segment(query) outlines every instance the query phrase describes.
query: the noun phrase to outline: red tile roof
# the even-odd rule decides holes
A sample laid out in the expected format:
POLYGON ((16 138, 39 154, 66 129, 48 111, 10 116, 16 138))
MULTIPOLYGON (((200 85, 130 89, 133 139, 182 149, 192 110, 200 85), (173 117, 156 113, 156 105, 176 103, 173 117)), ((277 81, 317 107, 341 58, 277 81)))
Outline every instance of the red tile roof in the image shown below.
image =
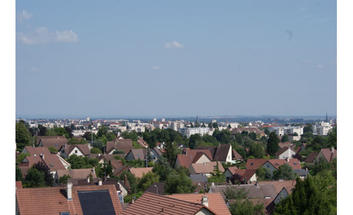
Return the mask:
POLYGON ((246 164, 246 168, 249 169, 257 169, 264 165, 267 161, 267 159, 248 159, 246 164))
POLYGON ((138 178, 142 178, 143 176, 144 175, 150 172, 152 172, 153 167, 152 169, 152 167, 148 167, 144 168, 131 168, 129 169, 132 174, 136 177, 138 178))
POLYGON ((234 169, 232 173, 236 178, 242 182, 247 183, 250 179, 256 172, 256 170, 254 169, 234 169))
POLYGON ((68 141, 66 137, 62 136, 38 136, 37 139, 37 144, 44 147, 53 147, 58 150, 64 145, 68 143, 68 141))
POLYGON ((320 150, 320 154, 326 159, 326 161, 330 162, 337 157, 337 153, 336 149, 332 148, 334 149, 326 148, 324 148, 320 150))
POLYGON ((62 212, 69 212, 73 215, 83 215, 83 214, 79 198, 78 197, 78 191, 104 190, 108 190, 113 204, 114 209, 117 215, 122 213, 122 208, 119 201, 116 190, 114 185, 106 185, 98 186, 95 185, 91 186, 72 186, 72 201, 67 200, 66 195, 66 187, 56 187, 34 188, 25 188, 16 190, 16 199, 20 214, 23 215, 44 214, 49 215, 58 215, 62 212))
POLYGON ((142 196, 135 201, 135 203, 130 204, 128 208, 123 211, 122 215, 153 215, 160 214, 165 215, 169 214, 178 215, 194 215, 200 211, 205 210, 210 212, 210 214, 215 214, 208 209, 204 206, 200 204, 187 201, 180 200, 178 199, 156 194, 148 192, 145 192, 142 196))
POLYGON ((225 171, 221 163, 219 162, 214 161, 214 162, 196 163, 194 163, 191 165, 192 171, 193 172, 196 174, 211 174, 215 172, 216 171, 216 167, 217 165, 219 170, 222 174, 225 171))
POLYGON ((125 154, 126 154, 133 148, 132 145, 132 140, 130 139, 115 139, 117 140, 107 142, 106 147, 106 153, 110 153, 113 149, 115 149, 124 153, 125 154))
POLYGON ((208 193, 204 194, 180 194, 166 195, 169 197, 194 203, 202 204, 202 199, 204 195, 208 198, 208 208, 216 213, 216 215, 231 215, 231 214, 221 194, 219 193, 208 193))

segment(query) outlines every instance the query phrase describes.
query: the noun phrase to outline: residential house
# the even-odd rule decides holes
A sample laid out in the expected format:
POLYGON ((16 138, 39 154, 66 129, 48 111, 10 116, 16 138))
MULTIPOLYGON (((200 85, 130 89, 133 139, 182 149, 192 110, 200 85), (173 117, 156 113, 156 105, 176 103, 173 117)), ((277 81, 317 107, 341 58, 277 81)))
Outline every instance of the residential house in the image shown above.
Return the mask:
POLYGON ((60 156, 64 158, 67 158, 71 156, 71 155, 82 156, 89 156, 90 154, 90 149, 89 144, 65 144, 60 150, 60 156))
POLYGON ((118 139, 118 138, 113 141, 108 141, 106 145, 106 149, 105 150, 107 154, 120 154, 124 157, 132 148, 133 150, 132 144, 132 140, 130 139, 118 139))
MULTIPOLYGON (((212 184, 210 188, 209 193, 220 193, 226 199, 224 192, 227 189, 231 189, 240 191, 240 190, 244 191, 248 200, 254 203, 259 203, 264 204, 265 212, 270 213, 272 212, 275 205, 279 203, 282 199, 286 198, 291 193, 295 186, 296 180, 286 181, 282 180, 280 181, 268 181, 258 182, 255 184, 251 184, 229 185, 216 185, 212 184)), ((229 200, 230 202, 233 200, 229 200)))
POLYGON ((183 154, 178 154, 177 156, 176 163, 176 167, 184 167, 188 169, 189 169, 192 163, 203 163, 210 162, 212 159, 212 153, 207 149, 192 149, 186 148, 183 150, 183 154))
POLYGON ((111 215, 122 214, 123 211, 118 199, 117 191, 114 185, 104 185, 98 186, 94 185, 78 186, 74 186, 70 181, 66 187, 54 187, 32 188, 22 188, 20 187, 16 188, 16 209, 18 214, 25 215, 41 214, 52 215, 93 215, 100 214, 111 215))
POLYGON ((288 146, 290 147, 284 147, 279 149, 279 150, 276 154, 276 155, 278 158, 279 159, 292 159, 296 154, 296 149, 295 151, 292 147, 288 146))
POLYGON ((132 149, 126 154, 125 159, 125 160, 129 161, 134 160, 139 160, 143 161, 146 160, 147 150, 145 149, 132 149))
POLYGON ((248 169, 252 169, 256 170, 261 167, 265 168, 271 175, 273 175, 274 171, 278 170, 279 167, 285 164, 288 164, 293 170, 300 169, 301 169, 301 165, 299 160, 294 158, 295 159, 285 159, 287 160, 281 159, 248 159, 246 164, 246 168, 248 169))
POLYGON ((99 158, 99 163, 102 164, 105 162, 108 163, 110 162, 113 168, 113 175, 118 176, 123 172, 123 171, 128 170, 128 166, 125 166, 122 161, 115 158, 115 155, 111 155, 105 154, 99 158))
POLYGON ((19 167, 21 171, 23 176, 25 176, 26 175, 28 170, 34 165, 40 162, 42 162, 49 168, 50 172, 53 176, 55 178, 58 170, 65 170, 69 168, 70 164, 59 156, 55 154, 51 154, 48 149, 49 148, 43 147, 34 147, 26 146, 23 151, 23 153, 27 153, 29 154, 19 165, 19 167))
POLYGON ((332 162, 333 160, 337 158, 337 150, 333 148, 324 148, 319 151, 321 152, 313 152, 309 154, 305 160, 306 163, 312 163, 317 162, 321 159, 322 159, 328 162, 332 162))
POLYGON ((62 136, 38 136, 37 139, 37 145, 41 147, 48 147, 46 148, 52 147, 59 151, 61 147, 68 143, 68 141, 66 137, 62 136))
POLYGON ((172 198, 181 200, 198 204, 202 204, 204 205, 211 210, 215 212, 216 215, 231 215, 231 214, 224 199, 220 193, 207 193, 203 194, 195 193, 190 193, 188 194, 179 194, 167 195, 167 196, 172 198))
POLYGON ((251 184, 257 182, 256 170, 252 169, 238 169, 237 167, 233 166, 234 167, 230 167, 225 171, 226 181, 235 184, 241 183, 242 184, 251 184))
POLYGON ((167 214, 172 214, 195 215, 215 215, 216 213, 212 211, 206 206, 200 203, 195 203, 187 201, 177 199, 162 195, 155 194, 155 193, 146 192, 132 204, 131 204, 123 211, 122 215, 144 215, 167 214))
POLYGON ((163 182, 156 182, 154 183, 148 188, 147 189, 145 192, 149 192, 161 195, 163 195, 165 190, 165 183, 163 182))

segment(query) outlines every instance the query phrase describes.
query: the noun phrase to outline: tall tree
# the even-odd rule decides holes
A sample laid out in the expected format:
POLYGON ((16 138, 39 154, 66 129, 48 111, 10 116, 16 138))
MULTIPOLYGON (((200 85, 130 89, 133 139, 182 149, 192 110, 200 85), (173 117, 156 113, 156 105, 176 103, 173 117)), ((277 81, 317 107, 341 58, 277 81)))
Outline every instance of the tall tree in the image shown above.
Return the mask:
POLYGON ((16 140, 17 150, 22 151, 25 146, 31 145, 31 139, 32 141, 31 134, 23 121, 21 121, 16 123, 16 140))
POLYGON ((279 149, 279 147, 278 143, 280 142, 278 137, 275 132, 271 132, 269 136, 268 142, 267 145, 267 150, 268 154, 271 154, 269 155, 274 156, 279 149))

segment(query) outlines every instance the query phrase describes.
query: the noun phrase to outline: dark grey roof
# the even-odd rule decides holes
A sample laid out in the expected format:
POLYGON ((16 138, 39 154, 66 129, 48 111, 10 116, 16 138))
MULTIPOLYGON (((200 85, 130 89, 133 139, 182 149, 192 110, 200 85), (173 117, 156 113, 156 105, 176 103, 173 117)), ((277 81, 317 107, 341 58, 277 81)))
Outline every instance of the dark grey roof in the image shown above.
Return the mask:
POLYGON ((108 190, 96 190, 92 191, 78 191, 78 194, 83 214, 88 215, 95 215, 99 214, 110 215, 115 215, 115 213, 111 198, 108 190))
POLYGON ((306 177, 308 175, 308 171, 304 169, 294 169, 296 170, 292 170, 299 176, 303 176, 306 177))
POLYGON ((219 192, 224 196, 224 192, 228 186, 229 188, 236 190, 244 190, 247 194, 247 198, 252 199, 264 199, 265 197, 269 197, 274 198, 277 194, 275 187, 271 184, 256 185, 252 184, 242 184, 240 185, 221 185, 211 186, 210 191, 208 192, 212 193, 219 192))
POLYGON ((204 175, 200 174, 191 174, 190 177, 192 181, 192 182, 196 183, 201 182, 205 183, 203 182, 208 182, 208 178, 204 175))

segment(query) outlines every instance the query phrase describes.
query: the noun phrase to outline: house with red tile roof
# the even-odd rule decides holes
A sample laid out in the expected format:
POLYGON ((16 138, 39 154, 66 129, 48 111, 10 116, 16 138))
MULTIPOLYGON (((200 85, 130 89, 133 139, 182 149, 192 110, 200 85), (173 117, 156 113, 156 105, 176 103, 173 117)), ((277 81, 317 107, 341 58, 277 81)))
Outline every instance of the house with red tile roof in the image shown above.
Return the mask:
POLYGON ((216 215, 231 215, 231 214, 225 202, 225 201, 220 193, 209 193, 201 194, 195 193, 192 193, 188 194, 180 194, 166 195, 169 197, 194 203, 203 204, 208 208, 213 211, 214 211, 216 215))
POLYGON ((124 170, 128 170, 129 167, 125 165, 124 165, 122 161, 115 158, 115 155, 111 155, 105 154, 97 158, 99 159, 99 163, 102 164, 105 162, 108 163, 110 162, 113 168, 113 173, 115 176, 119 176, 124 170))
POLYGON ((71 156, 71 155, 82 156, 89 156, 90 154, 90 148, 89 144, 65 144, 60 150, 60 156, 64 158, 67 158, 71 156))
POLYGON ((332 162, 335 158, 336 160, 337 155, 337 151, 336 149, 332 147, 333 148, 325 148, 321 149, 316 159, 317 161, 322 158, 326 160, 328 162, 332 162))
POLYGON ((112 154, 116 153, 120 154, 124 157, 132 148, 133 150, 132 141, 131 139, 118 139, 118 138, 113 141, 109 141, 107 142, 105 152, 108 154, 112 154))
POLYGON ((299 160, 294 158, 292 159, 248 159, 247 163, 246 164, 246 168, 249 169, 257 170, 258 169, 261 167, 266 169, 272 176, 274 172, 274 171, 278 170, 279 167, 285 164, 287 164, 294 170, 299 170, 301 169, 301 165, 299 160))
POLYGON ((19 165, 20 170, 21 170, 23 176, 25 176, 26 175, 28 170, 34 165, 40 162, 43 162, 50 170, 50 172, 53 176, 55 179, 56 172, 59 170, 65 170, 69 168, 70 164, 63 159, 58 155, 54 154, 51 154, 48 149, 49 148, 43 147, 36 147, 26 146, 23 151, 23 153, 28 153, 29 155, 25 158, 23 160, 19 165))
POLYGON ((234 167, 229 167, 225 172, 225 174, 227 182, 230 182, 234 184, 240 184, 238 183, 245 184, 249 184, 257 182, 256 170, 252 169, 238 169, 237 167, 233 166, 234 167))
POLYGON ((117 191, 114 185, 103 185, 99 186, 95 185, 79 186, 73 186, 72 183, 68 183, 67 186, 55 187, 31 188, 22 188, 20 187, 16 188, 16 210, 22 215, 44 214, 47 215, 62 215, 66 214, 77 215, 91 215, 100 214, 111 215, 122 214, 122 207, 118 198, 117 191))
MULTIPOLYGON (((145 215, 168 214, 193 215, 215 215, 216 213, 211 209, 204 205, 200 203, 196 203, 166 196, 148 192, 146 192, 133 203, 128 206, 122 213, 124 215, 145 215)), ((206 204, 206 199, 204 199, 204 203, 206 204)))
POLYGON ((38 136, 37 139, 37 145, 41 147, 48 147, 46 148, 52 147, 59 151, 61 147, 68 143, 68 141, 66 137, 62 136, 38 136))

